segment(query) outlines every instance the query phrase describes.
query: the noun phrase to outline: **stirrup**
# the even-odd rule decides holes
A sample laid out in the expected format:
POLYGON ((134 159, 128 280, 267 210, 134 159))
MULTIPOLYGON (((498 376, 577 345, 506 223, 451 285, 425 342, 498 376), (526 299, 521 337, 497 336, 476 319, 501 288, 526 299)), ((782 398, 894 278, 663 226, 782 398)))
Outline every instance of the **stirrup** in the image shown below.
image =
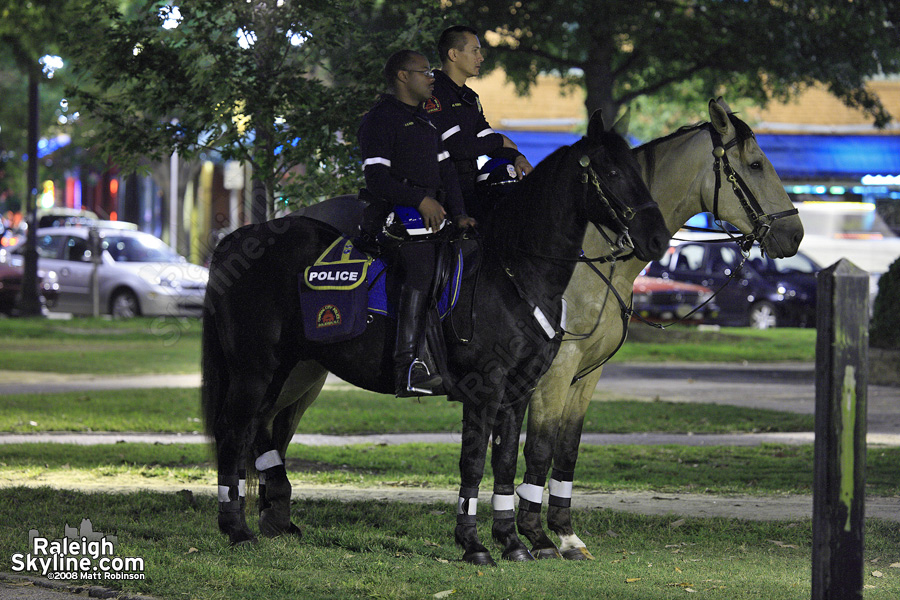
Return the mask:
POLYGON ((441 385, 442 379, 440 375, 436 374, 431 374, 426 363, 418 358, 414 358, 407 370, 406 379, 406 393, 425 395, 433 395, 437 387, 441 385), (420 367, 425 372, 425 377, 414 381, 414 370, 420 367))

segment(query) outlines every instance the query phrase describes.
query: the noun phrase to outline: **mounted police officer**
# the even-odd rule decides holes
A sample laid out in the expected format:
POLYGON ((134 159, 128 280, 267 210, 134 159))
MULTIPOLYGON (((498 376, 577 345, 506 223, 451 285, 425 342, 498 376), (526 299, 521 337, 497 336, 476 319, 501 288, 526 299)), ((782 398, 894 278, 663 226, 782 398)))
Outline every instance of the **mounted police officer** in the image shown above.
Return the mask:
MULTIPOLYGON (((425 55, 409 50, 402 50, 390 56, 384 68, 388 91, 362 119, 358 133, 367 192, 375 208, 388 215, 388 231, 399 231, 404 237, 437 233, 445 224, 448 212, 459 227, 470 227, 476 222, 466 215, 456 173, 441 140, 440 134, 420 105, 432 95, 434 76, 425 55), (404 213, 412 213, 418 227, 402 220, 404 213)), ((401 243, 398 251, 403 280, 398 310, 398 324, 394 357, 398 397, 432 393, 443 382, 438 374, 432 374, 416 354, 423 331, 425 314, 433 281, 436 255, 435 243, 401 243)))
POLYGON ((445 145, 456 167, 467 212, 485 224, 488 207, 482 206, 476 194, 477 158, 482 155, 506 159, 513 165, 518 180, 532 171, 532 166, 508 137, 493 130, 485 119, 478 95, 466 85, 467 80, 478 75, 484 59, 476 29, 458 24, 443 31, 438 42, 438 51, 442 64, 441 70, 435 72, 434 94, 425 104, 425 109, 439 130, 445 145))

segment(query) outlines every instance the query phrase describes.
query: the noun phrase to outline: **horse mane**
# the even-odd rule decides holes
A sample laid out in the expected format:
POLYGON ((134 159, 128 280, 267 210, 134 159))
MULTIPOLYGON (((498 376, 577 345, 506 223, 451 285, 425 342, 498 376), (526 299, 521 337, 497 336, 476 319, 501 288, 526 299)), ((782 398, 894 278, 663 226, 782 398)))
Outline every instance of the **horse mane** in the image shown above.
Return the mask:
POLYGON ((514 186, 513 190, 500 201, 491 215, 491 242, 494 247, 501 250, 517 248, 529 241, 520 239, 522 232, 533 228, 533 209, 540 205, 545 212, 545 217, 552 217, 549 211, 563 210, 564 206, 557 202, 546 202, 546 198, 555 198, 565 192, 568 185, 567 176, 572 166, 566 163, 566 159, 572 146, 564 146, 557 149, 537 164, 531 173, 514 186))
MULTIPOLYGON (((634 152, 648 152, 652 153, 657 145, 664 143, 670 140, 711 126, 710 122, 705 121, 690 125, 686 125, 681 127, 675 131, 662 137, 652 140, 636 148, 634 152)), ((752 129, 734 113, 728 113, 728 117, 735 129, 738 143, 742 146, 744 142, 755 137, 752 129)))
MULTIPOLYGON (((636 148, 635 153, 642 152, 645 158, 644 179, 652 188, 652 178, 655 171, 656 151, 657 146, 668 141, 697 131, 701 129, 708 129, 712 127, 711 122, 705 121, 690 125, 686 125, 669 134, 646 143, 636 148)), ((743 153, 745 142, 755 137, 751 128, 734 113, 728 113, 728 117, 735 129, 739 152, 743 153)))

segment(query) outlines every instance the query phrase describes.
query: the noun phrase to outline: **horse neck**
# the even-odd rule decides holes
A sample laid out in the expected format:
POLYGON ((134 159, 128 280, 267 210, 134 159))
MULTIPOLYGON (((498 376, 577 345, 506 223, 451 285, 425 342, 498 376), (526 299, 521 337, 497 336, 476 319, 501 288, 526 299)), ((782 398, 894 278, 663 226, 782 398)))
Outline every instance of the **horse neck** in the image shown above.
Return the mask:
POLYGON ((713 175, 712 170, 713 162, 711 141, 706 127, 700 127, 665 139, 657 143, 639 148, 635 151, 635 156, 642 169, 642 174, 665 219, 670 234, 675 234, 693 216, 708 209, 704 205, 702 195, 706 178, 713 175))
POLYGON ((541 164, 520 185, 520 189, 506 198, 494 212, 487 245, 497 252, 503 265, 518 273, 530 273, 529 278, 548 283, 547 291, 552 294, 561 294, 572 274, 584 235, 587 222, 578 206, 582 191, 574 182, 574 176, 568 176, 561 157, 555 157, 554 164, 541 164))

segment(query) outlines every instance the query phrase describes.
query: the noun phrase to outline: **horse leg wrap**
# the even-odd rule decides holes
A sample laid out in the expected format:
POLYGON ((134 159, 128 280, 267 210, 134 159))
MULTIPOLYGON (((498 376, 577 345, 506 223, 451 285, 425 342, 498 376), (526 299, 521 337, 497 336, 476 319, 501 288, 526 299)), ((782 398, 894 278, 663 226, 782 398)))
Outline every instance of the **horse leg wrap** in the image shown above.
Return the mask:
POLYGON ((288 533, 301 537, 303 532, 290 521, 290 506, 291 488, 283 461, 277 451, 272 450, 263 454, 256 460, 255 465, 259 473, 261 483, 260 488, 260 511, 259 522, 260 532, 267 537, 273 537, 288 533))
POLYGON ((246 525, 244 514, 246 471, 240 471, 238 476, 224 476, 219 478, 218 487, 218 498, 219 502, 218 523, 220 530, 229 536, 230 542, 234 545, 256 541, 255 537, 246 525))
POLYGON ((495 484, 492 498, 493 516, 492 536, 495 541, 504 547, 502 558, 513 561, 528 561, 533 559, 527 548, 521 541, 516 533, 514 489, 512 485, 495 484))
POLYGON ((457 510, 457 525, 470 525, 474 526, 476 522, 477 508, 477 499, 479 491, 477 487, 472 488, 460 487, 457 510))
MULTIPOLYGON (((260 513, 269 508, 271 503, 268 499, 267 488, 267 470, 283 464, 283 460, 277 451, 271 450, 259 456, 256 460, 254 465, 258 473, 258 508, 260 513)), ((269 477, 276 476, 273 472, 269 477)))
POLYGON ((456 542, 464 551, 463 560, 471 564, 492 566, 496 564, 485 547, 480 542, 477 531, 476 522, 478 487, 460 487, 457 511, 457 523, 454 536, 456 542))
POLYGON ((561 541, 559 550, 563 557, 570 560, 593 560, 594 558, 580 539, 574 532, 571 521, 571 504, 574 473, 554 469, 549 484, 549 496, 548 525, 553 532, 560 536, 561 541))
POLYGON ((556 558, 560 556, 556 546, 547 536, 542 527, 541 514, 545 478, 526 473, 523 483, 516 488, 519 499, 517 522, 519 532, 527 538, 533 545, 531 553, 536 559, 551 558, 556 558))

